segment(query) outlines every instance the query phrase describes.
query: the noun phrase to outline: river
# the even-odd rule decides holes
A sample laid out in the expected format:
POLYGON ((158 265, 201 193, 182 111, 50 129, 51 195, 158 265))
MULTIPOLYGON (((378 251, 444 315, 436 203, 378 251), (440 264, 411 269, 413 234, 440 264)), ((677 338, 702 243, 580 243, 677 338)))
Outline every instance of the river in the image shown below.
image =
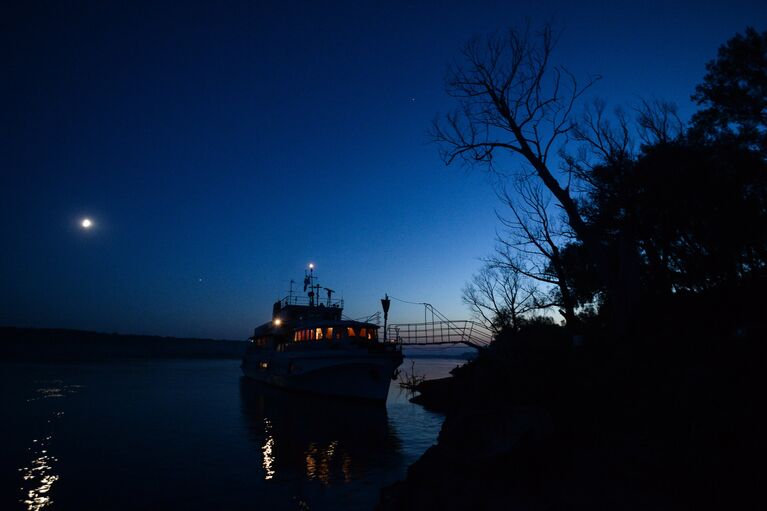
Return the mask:
MULTIPOLYGON (((327 509, 373 509, 381 488, 404 477, 407 467, 435 442, 444 417, 409 402, 407 394, 393 381, 386 407, 291 394, 258 385, 241 377, 238 360, 167 360, 72 364, 0 364, 0 435, 0 509, 38 510, 133 509, 237 510, 242 509, 322 510, 327 509)), ((415 373, 440 378, 463 361, 452 359, 415 359, 415 373)), ((401 368, 411 371, 410 359, 401 368)))

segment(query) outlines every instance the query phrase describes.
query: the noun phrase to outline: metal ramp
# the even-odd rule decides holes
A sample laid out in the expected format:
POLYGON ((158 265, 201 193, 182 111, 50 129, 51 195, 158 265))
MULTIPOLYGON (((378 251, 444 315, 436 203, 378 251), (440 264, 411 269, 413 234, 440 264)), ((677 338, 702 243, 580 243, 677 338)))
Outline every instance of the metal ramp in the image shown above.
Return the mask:
MULTIPOLYGON (((428 303, 417 303, 424 306, 424 323, 390 324, 386 333, 386 342, 393 342, 405 346, 417 346, 463 344, 479 349, 488 346, 493 339, 493 335, 485 326, 478 322, 469 320, 450 320, 428 303)), ((404 302, 413 304, 414 302, 404 302)))

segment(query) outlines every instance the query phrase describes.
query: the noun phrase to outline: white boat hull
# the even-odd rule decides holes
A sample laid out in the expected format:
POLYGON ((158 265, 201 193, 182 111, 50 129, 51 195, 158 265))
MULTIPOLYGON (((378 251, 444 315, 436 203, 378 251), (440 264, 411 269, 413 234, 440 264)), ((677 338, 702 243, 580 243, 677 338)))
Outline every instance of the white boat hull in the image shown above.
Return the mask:
POLYGON ((349 353, 328 350, 328 351, 285 353, 273 352, 267 356, 256 354, 248 356, 243 360, 242 369, 246 377, 280 388, 324 395, 382 401, 386 400, 394 371, 401 364, 402 356, 397 352, 388 352, 377 354, 366 353, 362 354, 349 353))

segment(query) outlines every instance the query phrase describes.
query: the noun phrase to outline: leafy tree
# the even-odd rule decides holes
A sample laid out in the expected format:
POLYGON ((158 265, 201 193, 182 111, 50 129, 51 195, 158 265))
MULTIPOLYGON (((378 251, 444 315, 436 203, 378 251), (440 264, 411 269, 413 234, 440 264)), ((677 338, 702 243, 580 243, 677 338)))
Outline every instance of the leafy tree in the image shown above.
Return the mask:
POLYGON ((687 140, 676 143, 648 147, 638 159, 632 176, 637 216, 637 237, 646 260, 645 281, 655 278, 655 284, 666 286, 665 293, 684 291, 703 292, 717 288, 735 286, 751 272, 762 269, 767 261, 767 166, 755 153, 736 144, 724 142, 702 145, 687 140))
POLYGON ((692 99, 704 108, 693 116, 694 132, 707 138, 734 137, 748 145, 759 148, 763 155, 767 155, 767 31, 760 33, 749 27, 743 35, 737 34, 719 49, 717 58, 706 65, 707 72, 702 83, 697 86, 692 99))

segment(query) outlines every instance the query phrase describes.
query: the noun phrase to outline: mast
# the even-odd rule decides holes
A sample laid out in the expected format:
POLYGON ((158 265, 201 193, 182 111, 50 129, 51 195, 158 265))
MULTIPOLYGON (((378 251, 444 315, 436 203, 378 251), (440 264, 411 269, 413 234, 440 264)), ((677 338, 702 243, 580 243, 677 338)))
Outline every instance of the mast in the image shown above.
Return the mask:
MULTIPOLYGON (((304 286, 304 291, 309 290, 308 294, 309 300, 309 307, 314 306, 315 302, 315 284, 314 286, 315 277, 313 273, 314 267, 315 267, 313 263, 309 263, 308 268, 308 272, 305 273, 304 286)), ((319 291, 317 289, 317 294, 319 291)))

